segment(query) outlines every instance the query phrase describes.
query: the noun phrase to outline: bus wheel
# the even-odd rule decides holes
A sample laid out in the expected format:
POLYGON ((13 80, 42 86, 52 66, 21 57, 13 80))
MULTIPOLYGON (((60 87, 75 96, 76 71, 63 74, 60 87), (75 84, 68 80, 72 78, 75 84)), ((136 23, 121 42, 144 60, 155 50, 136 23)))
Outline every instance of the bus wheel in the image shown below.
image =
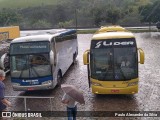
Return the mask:
POLYGON ((57 77, 57 85, 60 86, 61 85, 62 77, 60 72, 58 72, 57 77))
POLYGON ((76 62, 76 52, 73 56, 73 64, 77 63, 76 62))

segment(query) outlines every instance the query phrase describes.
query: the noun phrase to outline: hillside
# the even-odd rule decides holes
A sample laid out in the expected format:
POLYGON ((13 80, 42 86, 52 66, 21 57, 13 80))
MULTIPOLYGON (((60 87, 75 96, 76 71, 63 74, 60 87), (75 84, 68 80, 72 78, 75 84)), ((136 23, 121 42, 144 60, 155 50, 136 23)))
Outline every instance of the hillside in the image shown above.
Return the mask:
POLYGON ((160 8, 160 0, 0 0, 0 26, 18 25, 22 28, 26 29, 43 28, 48 28, 71 27, 76 27, 74 26, 83 27, 95 27, 104 25, 115 24, 130 26, 135 26, 140 25, 144 22, 155 22, 159 21, 159 14, 154 14, 160 12, 159 8, 160 8))
POLYGON ((5 8, 24 8, 38 6, 53 5, 55 5, 60 3, 64 0, 0 0, 0 9, 5 8))
POLYGON ((70 4, 74 3, 78 3, 80 5, 78 6, 86 4, 84 5, 86 6, 99 6, 107 4, 106 5, 110 4, 113 5, 120 7, 125 7, 129 5, 134 3, 147 4, 149 2, 156 1, 154 0, 0 0, 0 9, 5 8, 23 8, 39 6, 52 5, 65 4, 70 3, 70 4))

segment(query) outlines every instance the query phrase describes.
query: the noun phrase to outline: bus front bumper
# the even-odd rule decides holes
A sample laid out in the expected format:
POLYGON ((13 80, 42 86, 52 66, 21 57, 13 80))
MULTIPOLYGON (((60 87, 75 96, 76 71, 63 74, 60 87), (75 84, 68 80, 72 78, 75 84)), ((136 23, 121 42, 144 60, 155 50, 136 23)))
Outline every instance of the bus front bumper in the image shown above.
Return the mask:
POLYGON ((16 91, 29 91, 38 90, 42 90, 53 89, 53 85, 51 84, 43 84, 45 85, 41 85, 27 86, 17 86, 13 85, 13 90, 16 91))
POLYGON ((101 86, 93 86, 92 84, 92 93, 97 94, 133 94, 138 93, 138 85, 128 87, 122 88, 108 88, 101 86))

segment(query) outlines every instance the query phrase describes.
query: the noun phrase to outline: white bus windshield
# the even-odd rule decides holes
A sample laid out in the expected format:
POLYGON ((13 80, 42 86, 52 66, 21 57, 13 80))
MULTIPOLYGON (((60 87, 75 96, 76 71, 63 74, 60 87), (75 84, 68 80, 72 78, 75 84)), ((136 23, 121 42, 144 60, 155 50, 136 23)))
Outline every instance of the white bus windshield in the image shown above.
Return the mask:
POLYGON ((14 78, 35 78, 39 77, 50 76, 51 74, 51 67, 49 59, 49 54, 33 54, 29 55, 19 55, 11 56, 11 76, 14 78))
POLYGON ((100 46, 100 42, 101 41, 92 41, 91 46, 91 54, 90 58, 91 64, 90 62, 91 73, 91 77, 94 79, 96 79, 104 81, 120 81, 133 79, 138 77, 138 64, 137 51, 136 47, 135 40, 133 39, 129 41, 125 39, 124 40, 117 39, 118 40, 106 40, 106 43, 104 39, 101 43, 102 43, 100 46), (103 41, 105 44, 103 45, 103 41), (97 47, 98 45, 99 45, 99 47, 97 47), (120 40, 120 44, 119 41, 119 40, 120 40), (127 44, 128 41, 128 46, 127 44), (117 45, 114 44, 116 43, 117 45), (107 46, 104 46, 105 45, 107 46))

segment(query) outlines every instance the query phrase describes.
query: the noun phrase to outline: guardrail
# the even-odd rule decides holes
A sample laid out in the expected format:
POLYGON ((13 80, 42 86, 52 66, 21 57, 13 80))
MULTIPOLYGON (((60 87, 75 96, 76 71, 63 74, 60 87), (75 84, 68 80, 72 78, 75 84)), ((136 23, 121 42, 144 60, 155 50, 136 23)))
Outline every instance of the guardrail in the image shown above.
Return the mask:
POLYGON ((24 103, 25 111, 27 111, 27 99, 50 99, 50 102, 51 108, 50 108, 52 112, 52 99, 55 97, 45 97, 31 96, 5 96, 5 98, 17 98, 24 99, 24 103))

